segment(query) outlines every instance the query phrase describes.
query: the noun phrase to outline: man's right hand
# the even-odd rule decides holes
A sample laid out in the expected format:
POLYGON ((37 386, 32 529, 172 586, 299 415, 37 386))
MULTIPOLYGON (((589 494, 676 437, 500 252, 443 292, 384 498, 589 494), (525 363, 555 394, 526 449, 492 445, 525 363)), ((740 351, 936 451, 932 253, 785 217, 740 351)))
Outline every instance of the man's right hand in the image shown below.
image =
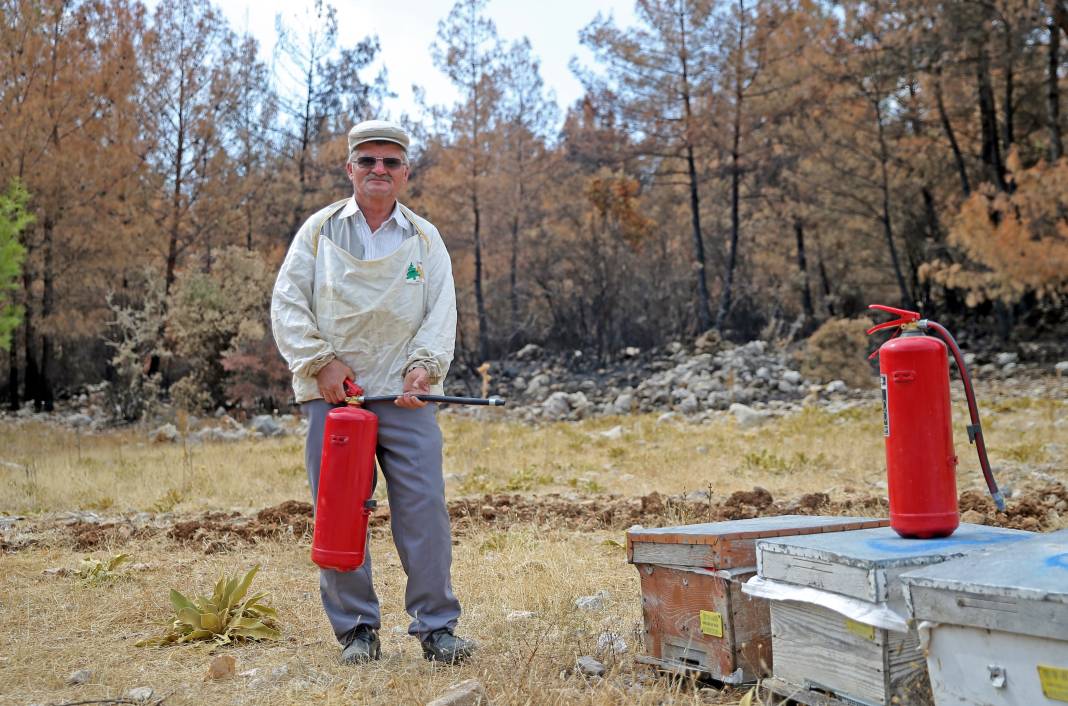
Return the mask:
POLYGON ((346 396, 343 383, 346 378, 355 380, 355 375, 351 369, 339 360, 335 358, 317 373, 316 379, 320 395, 327 403, 335 404, 344 403, 346 396))

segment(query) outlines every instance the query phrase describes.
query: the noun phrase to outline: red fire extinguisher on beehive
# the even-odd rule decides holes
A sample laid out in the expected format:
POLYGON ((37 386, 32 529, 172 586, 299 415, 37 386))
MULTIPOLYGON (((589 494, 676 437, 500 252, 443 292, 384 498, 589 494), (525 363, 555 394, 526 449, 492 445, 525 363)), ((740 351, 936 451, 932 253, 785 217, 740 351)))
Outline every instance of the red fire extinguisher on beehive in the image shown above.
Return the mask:
MULTIPOLYGON (((331 409, 325 421, 313 536, 312 561, 322 568, 344 571, 353 571, 361 567, 365 559, 367 534, 370 516, 377 503, 372 497, 374 487, 378 421, 377 415, 359 406, 366 402, 393 402, 399 395, 365 396, 362 389, 350 380, 344 380, 347 405, 331 409)), ((506 403, 500 397, 474 398, 435 395, 415 395, 419 399, 430 402, 453 404, 502 406, 506 403)))
POLYGON ((975 444, 987 485, 998 509, 1004 511, 1004 501, 990 469, 970 378, 959 349, 951 334, 940 324, 920 317, 920 313, 881 305, 868 307, 893 314, 901 318, 873 326, 866 333, 894 327, 894 333, 873 355, 878 355, 883 405, 891 527, 901 536, 911 538, 945 537, 951 535, 959 524, 956 472, 958 460, 953 447, 947 350, 953 355, 965 389, 971 422, 967 429, 970 442, 975 444))

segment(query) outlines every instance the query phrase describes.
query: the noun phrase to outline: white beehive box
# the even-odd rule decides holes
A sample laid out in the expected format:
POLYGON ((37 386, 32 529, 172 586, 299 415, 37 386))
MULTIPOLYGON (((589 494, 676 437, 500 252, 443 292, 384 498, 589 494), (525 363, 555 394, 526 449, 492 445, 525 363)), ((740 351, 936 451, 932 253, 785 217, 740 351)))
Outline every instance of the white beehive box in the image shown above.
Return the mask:
POLYGON ((980 704, 987 706, 1020 706, 1068 704, 1068 529, 1048 535, 1038 535, 1025 541, 986 553, 979 561, 959 560, 906 573, 902 577, 911 613, 919 625, 919 633, 925 648, 933 693, 937 705, 980 704))
POLYGON ((761 540, 757 546, 758 574, 743 589, 748 593, 772 599, 771 610, 774 677, 788 688, 828 693, 848 702, 884 706, 893 703, 915 703, 926 690, 926 670, 915 629, 910 629, 900 577, 904 572, 1034 536, 1022 531, 963 524, 951 537, 931 540, 903 539, 888 527, 822 535, 761 540))

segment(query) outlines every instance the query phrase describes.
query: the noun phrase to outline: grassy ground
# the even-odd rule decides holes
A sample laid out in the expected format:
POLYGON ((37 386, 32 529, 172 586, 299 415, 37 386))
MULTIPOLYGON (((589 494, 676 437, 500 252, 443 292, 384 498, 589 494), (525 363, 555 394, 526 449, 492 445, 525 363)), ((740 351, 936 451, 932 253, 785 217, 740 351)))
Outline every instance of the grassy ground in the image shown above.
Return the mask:
MULTIPOLYGON (((307 538, 266 541, 211 555, 159 535, 95 549, 93 556, 105 558, 122 550, 147 567, 119 570, 117 579, 90 586, 70 576, 44 574, 46 568, 75 566, 84 554, 58 539, 0 557, 0 704, 60 703, 120 697, 132 687, 149 686, 167 704, 426 703, 454 682, 477 677, 497 704, 586 704, 737 703, 745 691, 721 692, 668 681, 634 663, 641 623, 638 573, 626 563, 619 531, 572 531, 520 523, 506 531, 476 524, 463 530, 454 547, 454 584, 465 609, 460 628, 483 646, 472 664, 443 668, 422 661, 417 642, 407 634, 402 602, 404 577, 388 534, 372 539, 377 587, 383 606, 384 661, 364 668, 338 666, 338 649, 319 603, 307 538), (217 683, 203 680, 211 657, 206 647, 138 648, 133 643, 160 630, 167 613, 169 589, 208 594, 219 573, 245 571, 254 563, 263 566, 253 588, 269 591, 283 626, 283 641, 226 648, 237 660, 237 672, 258 671, 217 683), (606 679, 590 679, 573 671, 580 655, 598 655, 610 669, 606 679), (600 652, 596 641, 605 632, 624 638, 629 648, 622 655, 600 652), (601 590, 609 592, 603 610, 581 611, 574 599, 601 590), (68 675, 81 668, 94 673, 86 685, 65 685, 68 675), (508 620, 512 611, 531 611, 534 617, 508 620)), ((884 479, 880 411, 875 403, 836 414, 813 408, 743 432, 728 418, 701 425, 642 417, 612 418, 537 427, 443 414, 449 498, 504 491, 528 495, 555 492, 642 494, 653 491, 670 494, 711 488, 715 498, 760 484, 777 496, 814 492, 877 494, 884 479)), ((138 430, 86 436, 40 424, 0 423, 0 512, 31 516, 67 510, 172 512, 179 516, 210 509, 250 511, 291 499, 307 500, 300 439, 292 438, 194 446, 149 443, 138 430)), ((1037 473, 1068 482, 1063 450, 1068 444, 1068 404, 1062 387, 1052 394, 996 394, 984 405, 986 437, 1000 479, 1011 485, 1037 473)), ((965 437, 960 437, 961 487, 979 486, 980 478, 965 437)))

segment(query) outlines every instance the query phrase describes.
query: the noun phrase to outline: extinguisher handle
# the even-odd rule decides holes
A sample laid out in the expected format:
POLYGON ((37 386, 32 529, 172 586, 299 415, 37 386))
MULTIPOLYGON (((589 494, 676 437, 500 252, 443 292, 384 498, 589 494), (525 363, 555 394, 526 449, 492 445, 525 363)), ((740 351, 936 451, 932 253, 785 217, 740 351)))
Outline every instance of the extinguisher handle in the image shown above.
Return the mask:
POLYGON ((867 308, 878 310, 898 316, 900 318, 878 324, 868 329, 866 333, 870 335, 877 331, 892 328, 899 328, 906 324, 918 322, 922 316, 917 312, 882 305, 874 304, 867 308))
POLYGON ((364 394, 364 390, 350 378, 346 378, 343 382, 343 386, 348 397, 362 396, 364 394))

